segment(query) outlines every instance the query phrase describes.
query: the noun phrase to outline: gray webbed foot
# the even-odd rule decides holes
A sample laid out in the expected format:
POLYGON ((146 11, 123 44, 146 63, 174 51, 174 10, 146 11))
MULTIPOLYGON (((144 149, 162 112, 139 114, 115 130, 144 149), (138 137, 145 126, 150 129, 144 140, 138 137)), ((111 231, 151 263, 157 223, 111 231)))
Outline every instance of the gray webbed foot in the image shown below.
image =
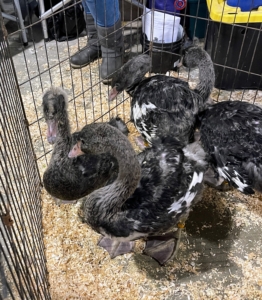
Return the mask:
POLYGON ((165 264, 170 260, 174 259, 177 255, 180 243, 181 235, 181 233, 184 227, 184 223, 180 223, 179 222, 177 231, 160 236, 153 236, 148 238, 146 242, 146 245, 144 251, 145 254, 153 258, 157 261, 158 261, 160 265, 164 265, 165 264))
POLYGON ((172 258, 177 242, 175 238, 174 237, 170 238, 167 240, 166 238, 162 239, 161 240, 162 236, 160 237, 155 237, 149 238, 146 242, 146 246, 144 250, 144 253, 149 256, 153 258, 157 261, 158 261, 160 265, 164 265, 166 262, 172 258))
POLYGON ((120 242, 116 240, 106 237, 101 237, 101 238, 98 243, 98 247, 99 246, 105 249, 109 254, 111 258, 115 258, 117 256, 122 255, 127 253, 132 252, 133 248, 134 248, 135 242, 131 241, 127 242, 120 242))
POLYGON ((78 200, 63 200, 53 197, 55 202, 57 206, 60 206, 62 204, 76 204, 78 200))

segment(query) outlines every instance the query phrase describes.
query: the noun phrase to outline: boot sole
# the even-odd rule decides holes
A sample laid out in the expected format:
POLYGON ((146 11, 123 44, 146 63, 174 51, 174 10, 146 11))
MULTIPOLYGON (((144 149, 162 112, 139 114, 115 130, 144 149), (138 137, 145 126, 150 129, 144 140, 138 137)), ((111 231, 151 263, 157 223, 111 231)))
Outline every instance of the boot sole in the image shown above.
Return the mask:
POLYGON ((71 67, 75 69, 79 69, 84 67, 91 63, 91 60, 89 63, 81 65, 75 65, 71 63, 70 62, 71 67))
POLYGON ((79 69, 84 67, 88 65, 98 59, 102 57, 101 55, 97 57, 84 64, 80 65, 77 65, 70 62, 71 67, 75 69, 79 69))

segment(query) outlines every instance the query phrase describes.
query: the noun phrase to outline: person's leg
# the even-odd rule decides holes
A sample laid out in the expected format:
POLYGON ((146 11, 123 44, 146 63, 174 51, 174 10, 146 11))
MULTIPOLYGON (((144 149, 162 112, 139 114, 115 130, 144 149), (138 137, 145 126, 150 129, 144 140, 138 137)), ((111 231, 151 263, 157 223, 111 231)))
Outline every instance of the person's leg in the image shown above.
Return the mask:
POLYGON ((85 0, 85 5, 89 11, 93 16, 95 20, 96 25, 103 27, 112 27, 120 18, 119 1, 117 0, 85 0))
POLYGON ((101 49, 100 45, 98 41, 97 31, 94 19, 90 11, 86 0, 83 0, 82 3, 86 17, 86 21, 87 33, 88 40, 87 45, 75 54, 70 58, 70 63, 73 68, 81 68, 87 65, 91 62, 100 57, 101 57, 101 49))
POLYGON ((108 77, 118 69, 122 66, 124 49, 123 48, 123 38, 121 24, 121 20, 118 0, 86 0, 87 5, 96 22, 99 42, 101 46, 102 56, 102 63, 100 69, 100 74, 103 79, 108 77))
POLYGON ((91 14, 90 10, 87 4, 87 1, 86 0, 82 0, 82 4, 85 14, 91 14))
MULTIPOLYGON (((119 0, 83 0, 83 5, 88 18, 90 17, 89 12, 91 13, 95 21, 97 31, 97 35, 98 41, 95 45, 98 49, 100 43, 101 47, 102 55, 103 60, 100 69, 100 74, 103 79, 107 78, 111 74, 121 67, 123 62, 123 55, 124 51, 123 46, 123 40, 121 24, 121 20, 119 8, 119 0)), ((88 46, 84 49, 71 58, 71 66, 80 68, 88 64, 93 60, 100 56, 96 55, 95 57, 93 50, 91 55, 89 54, 90 50, 90 44, 88 41, 88 46)), ((96 54, 101 52, 96 51, 96 54)))
POLYGON ((103 80, 107 78, 122 66, 123 62, 124 52, 124 46, 122 29, 121 24, 121 19, 119 19, 113 26, 109 27, 102 27, 97 25, 98 38, 101 46, 102 56, 102 61, 100 69, 100 75, 103 80))

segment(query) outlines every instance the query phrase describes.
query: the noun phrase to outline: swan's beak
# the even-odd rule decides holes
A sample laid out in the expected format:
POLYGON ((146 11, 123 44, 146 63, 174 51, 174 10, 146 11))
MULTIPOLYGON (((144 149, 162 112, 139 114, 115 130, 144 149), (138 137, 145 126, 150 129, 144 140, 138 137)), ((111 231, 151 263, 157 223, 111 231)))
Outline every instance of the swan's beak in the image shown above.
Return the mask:
POLYGON ((68 156, 70 158, 76 157, 82 155, 86 154, 85 153, 81 151, 81 142, 77 142, 69 153, 68 156))
POLYGON ((54 144, 56 140, 57 134, 57 122, 54 120, 48 120, 47 123, 48 128, 47 129, 47 139, 50 144, 54 144))
POLYGON ((116 87, 113 87, 109 92, 108 98, 109 102, 113 101, 117 96, 118 94, 118 90, 117 92, 116 87))

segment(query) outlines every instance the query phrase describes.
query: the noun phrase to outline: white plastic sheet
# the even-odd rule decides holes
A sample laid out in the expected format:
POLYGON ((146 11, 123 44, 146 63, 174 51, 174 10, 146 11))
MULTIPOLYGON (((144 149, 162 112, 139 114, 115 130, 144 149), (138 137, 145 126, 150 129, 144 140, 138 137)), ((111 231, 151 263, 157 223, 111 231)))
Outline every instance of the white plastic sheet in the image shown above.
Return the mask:
POLYGON ((162 12, 157 11, 148 9, 149 8, 144 7, 144 12, 142 18, 142 27, 143 31, 146 35, 148 40, 158 43, 171 43, 177 41, 178 32, 180 23, 180 17, 162 12))

